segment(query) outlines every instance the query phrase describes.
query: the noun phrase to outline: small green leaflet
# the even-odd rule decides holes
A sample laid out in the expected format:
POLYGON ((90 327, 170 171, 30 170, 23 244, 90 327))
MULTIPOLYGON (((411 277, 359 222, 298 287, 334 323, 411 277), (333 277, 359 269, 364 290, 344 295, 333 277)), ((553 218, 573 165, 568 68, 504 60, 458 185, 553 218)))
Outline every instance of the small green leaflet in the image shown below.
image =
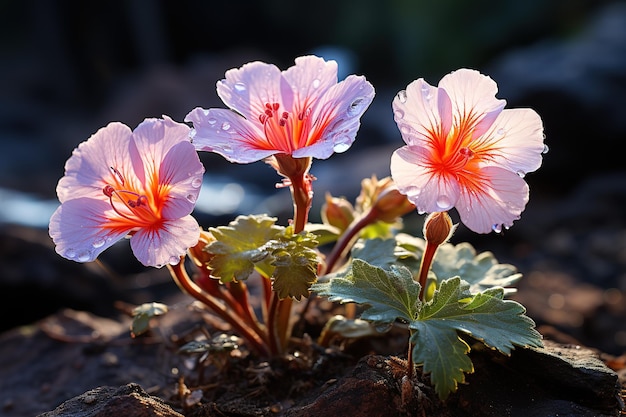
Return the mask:
POLYGON ((154 317, 168 313, 168 307, 164 304, 153 302, 151 303, 145 303, 134 308, 132 312, 133 319, 131 323, 131 333, 132 337, 135 337, 149 331, 149 322, 154 317))
POLYGON ((293 235, 291 226, 285 230, 285 235, 267 245, 273 248, 271 255, 273 259, 272 264, 275 268, 273 275, 273 290, 278 293, 279 298, 293 297, 299 300, 303 297, 308 297, 310 287, 317 279, 317 266, 319 261, 316 251, 313 249, 317 246, 316 235, 307 232, 303 232, 293 235))
POLYGON ((467 334, 504 354, 509 355, 514 346, 542 347, 541 335, 534 329, 535 323, 525 315, 525 308, 517 302, 504 299, 504 290, 500 287, 495 287, 476 294, 470 294, 470 284, 456 277, 441 282, 431 301, 424 304, 416 320, 410 323, 409 327, 414 331, 410 340, 414 344, 413 355, 415 363, 423 363, 424 371, 431 373, 431 380, 439 396, 443 399, 456 390, 457 383, 465 381, 462 372, 472 372, 471 362, 463 353, 469 352, 469 347, 455 332, 460 331, 467 334))
POLYGON ((219 277, 221 282, 229 282, 233 280, 246 280, 257 266, 264 270, 271 268, 267 259, 270 250, 266 247, 267 242, 279 236, 284 232, 284 228, 274 225, 277 219, 263 215, 251 215, 249 216, 239 216, 228 225, 208 229, 216 240, 207 247, 207 251, 215 255, 209 263, 209 267, 212 271, 212 275, 219 277), (266 263, 265 265, 255 265, 266 263))
POLYGON ((273 278, 273 288, 281 298, 292 297, 298 299, 309 294, 309 287, 317 278, 317 267, 319 260, 315 248, 319 245, 315 234, 304 231, 295 235, 291 226, 285 228, 274 224, 277 219, 262 215, 252 215, 250 216, 239 216, 227 226, 211 228, 210 231, 216 240, 209 245, 207 250, 214 255, 208 265, 213 275, 220 278, 221 282, 229 282, 233 280, 245 280, 256 269, 265 276, 273 278))
POLYGON ((419 283, 415 282, 409 270, 403 267, 392 267, 387 271, 356 258, 346 275, 342 277, 337 277, 323 283, 314 284, 310 290, 320 293, 319 295, 328 297, 330 301, 338 301, 342 303, 351 302, 370 305, 363 313, 361 318, 379 324, 392 323, 398 318, 411 322, 417 315, 420 309, 419 293, 420 289, 419 283))

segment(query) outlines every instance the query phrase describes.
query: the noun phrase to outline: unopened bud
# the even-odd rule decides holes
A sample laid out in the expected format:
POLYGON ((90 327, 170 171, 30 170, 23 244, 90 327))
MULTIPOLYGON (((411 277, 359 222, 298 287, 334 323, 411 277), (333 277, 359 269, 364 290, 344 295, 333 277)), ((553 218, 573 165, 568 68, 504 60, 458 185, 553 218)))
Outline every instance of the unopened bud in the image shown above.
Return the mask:
POLYGON ((447 212, 435 212, 430 214, 429 214, 424 223, 423 233, 425 238, 428 243, 433 245, 438 246, 448 241, 448 240, 452 235, 456 227, 452 222, 451 218, 447 212))
POLYGON ((400 193, 394 185, 388 187, 379 194, 373 208, 378 213, 377 217, 378 219, 387 223, 394 223, 398 218, 415 210, 415 205, 409 201, 405 195, 400 193))
POLYGON ((321 210, 321 217, 323 222, 333 226, 343 231, 347 229, 354 219, 354 208, 351 203, 344 198, 340 198, 334 197, 328 193, 326 195, 326 201, 321 210))

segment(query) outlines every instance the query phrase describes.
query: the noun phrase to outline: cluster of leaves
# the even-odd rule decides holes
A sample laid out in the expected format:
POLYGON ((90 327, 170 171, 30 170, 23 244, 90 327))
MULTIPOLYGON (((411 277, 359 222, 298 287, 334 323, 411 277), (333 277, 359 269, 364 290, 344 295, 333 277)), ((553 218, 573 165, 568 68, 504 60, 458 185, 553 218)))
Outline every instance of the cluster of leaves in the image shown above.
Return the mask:
POLYGON ((230 225, 208 229, 216 240, 207 246, 206 250, 213 255, 208 265, 214 276, 219 277, 221 282, 228 282, 232 280, 246 280, 255 270, 265 277, 272 279, 272 286, 280 298, 292 297, 299 300, 309 295, 309 288, 317 279, 318 254, 315 249, 319 245, 315 234, 304 231, 294 235, 292 226, 283 227, 275 224, 277 219, 263 215, 238 216, 230 225))
POLYGON ((525 315, 525 308, 517 302, 505 299, 505 295, 513 290, 510 286, 521 277, 511 265, 499 264, 490 252, 477 255, 472 246, 465 243, 457 245, 445 244, 441 246, 430 273, 429 281, 432 291, 428 291, 424 301, 420 300, 420 284, 414 280, 424 246, 424 240, 406 235, 400 235, 392 239, 372 239, 358 242, 352 252, 353 260, 348 267, 313 285, 311 289, 332 301, 363 304, 367 307, 360 317, 382 328, 398 320, 408 324, 414 362, 423 366, 423 371, 430 374, 431 380, 440 398, 444 399, 464 381, 465 373, 473 372, 473 365, 468 355, 470 346, 459 336, 459 331, 506 355, 516 346, 542 346, 541 336, 534 328, 534 322, 525 315))

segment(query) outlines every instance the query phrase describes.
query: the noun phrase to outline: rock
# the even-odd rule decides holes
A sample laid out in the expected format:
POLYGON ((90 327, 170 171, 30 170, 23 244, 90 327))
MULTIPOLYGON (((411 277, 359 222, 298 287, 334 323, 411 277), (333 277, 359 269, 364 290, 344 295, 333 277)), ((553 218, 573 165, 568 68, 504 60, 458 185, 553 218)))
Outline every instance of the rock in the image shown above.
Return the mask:
POLYGON ((122 416, 145 417, 183 417, 183 415, 175 411, 160 399, 149 395, 137 384, 132 383, 119 387, 99 387, 84 393, 63 403, 53 411, 42 413, 37 417, 109 417, 122 416))

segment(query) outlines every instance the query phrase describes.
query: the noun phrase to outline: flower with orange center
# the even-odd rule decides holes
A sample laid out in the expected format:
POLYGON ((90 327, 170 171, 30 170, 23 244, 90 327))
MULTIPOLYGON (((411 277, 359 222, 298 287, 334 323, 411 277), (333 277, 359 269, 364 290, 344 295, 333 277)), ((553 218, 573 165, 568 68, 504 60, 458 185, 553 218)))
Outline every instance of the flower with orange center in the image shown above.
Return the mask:
POLYGON ((62 257, 80 262, 92 261, 103 251, 125 236, 130 235, 130 245, 137 259, 145 265, 159 267, 167 263, 176 264, 187 249, 197 243, 200 233, 199 225, 191 214, 200 190, 204 169, 189 138, 189 127, 166 117, 162 119, 147 119, 133 131, 121 123, 110 123, 77 147, 65 165, 65 175, 58 183, 57 194, 61 203, 50 219, 49 232, 56 246, 56 250, 62 257))
POLYGON ((437 87, 431 86, 422 79, 414 81, 397 94, 393 102, 394 118, 407 145, 393 152, 391 163, 391 174, 400 192, 404 193, 421 213, 443 212, 455 207, 463 224, 479 234, 510 227, 520 216, 529 198, 529 187, 522 177, 540 167, 544 150, 543 124, 538 114, 530 109, 505 109, 505 100, 496 99, 497 85, 492 79, 474 70, 461 69, 444 76, 437 87))
POLYGON ((295 158, 312 157, 325 160, 334 152, 345 152, 354 141, 360 124, 360 118, 373 100, 375 88, 362 76, 351 75, 341 82, 337 82, 337 63, 314 56, 304 56, 295 59, 295 65, 282 72, 274 65, 261 62, 252 62, 226 72, 225 78, 217 83, 217 94, 230 109, 193 109, 184 120, 193 123, 192 139, 197 150, 216 152, 232 162, 243 163, 254 162, 276 154, 285 154, 295 158))

